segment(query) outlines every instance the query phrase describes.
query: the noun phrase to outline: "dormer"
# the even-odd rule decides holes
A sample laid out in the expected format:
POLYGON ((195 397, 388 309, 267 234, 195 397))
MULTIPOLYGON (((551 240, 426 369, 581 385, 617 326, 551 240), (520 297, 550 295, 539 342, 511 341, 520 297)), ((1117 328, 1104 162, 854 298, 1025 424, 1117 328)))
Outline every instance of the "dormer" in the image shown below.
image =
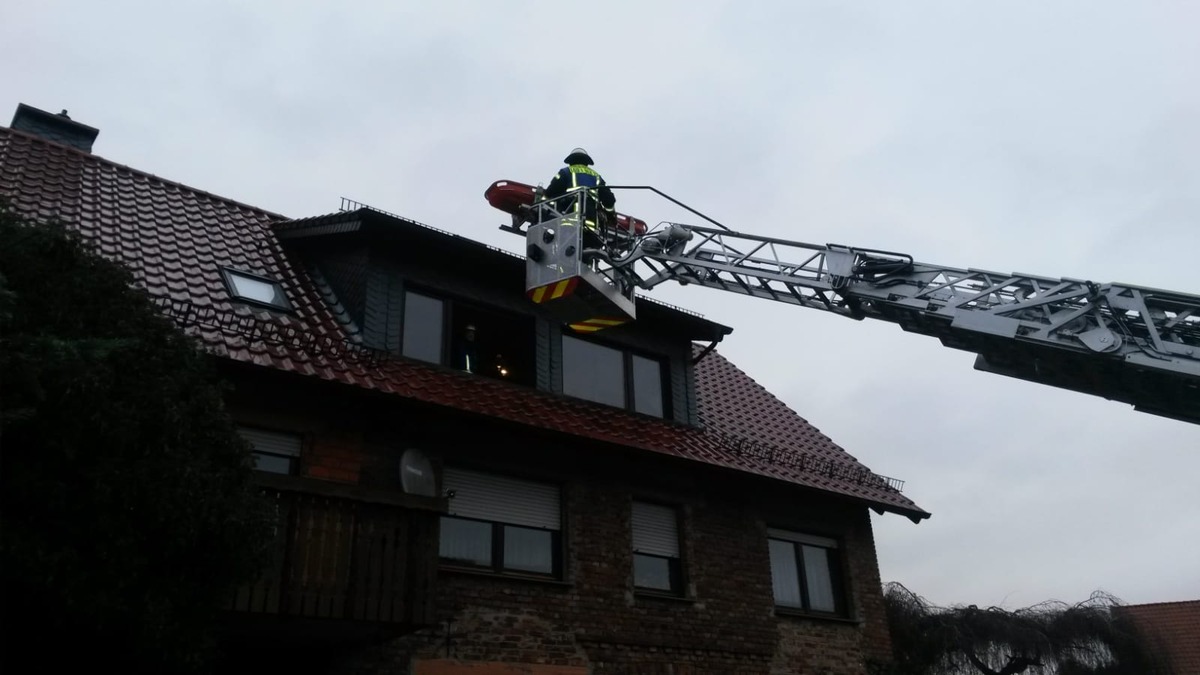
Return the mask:
POLYGON ((686 424, 697 424, 696 401, 692 364, 693 343, 713 344, 732 330, 684 310, 642 299, 636 321, 594 333, 579 333, 566 326, 525 296, 525 258, 390 214, 363 208, 331 215, 282 223, 275 229, 281 241, 299 255, 329 301, 341 309, 349 330, 359 335, 366 346, 471 376, 499 379, 513 384, 686 424))

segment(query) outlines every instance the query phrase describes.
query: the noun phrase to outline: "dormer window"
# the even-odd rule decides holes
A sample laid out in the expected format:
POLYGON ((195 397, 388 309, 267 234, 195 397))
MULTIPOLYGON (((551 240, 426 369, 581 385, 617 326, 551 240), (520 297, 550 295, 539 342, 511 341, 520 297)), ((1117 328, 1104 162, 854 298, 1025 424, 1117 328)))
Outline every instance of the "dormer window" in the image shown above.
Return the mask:
POLYGON ((235 299, 254 304, 278 310, 289 311, 291 306, 279 282, 271 278, 239 270, 223 268, 222 273, 230 293, 235 299))
POLYGON ((670 416, 666 406, 664 379, 664 364, 662 360, 566 335, 562 335, 563 394, 658 417, 670 416))
POLYGON ((408 290, 405 294, 400 351, 404 356, 453 368, 457 370, 531 386, 536 383, 535 348, 533 327, 530 319, 448 297, 436 297, 430 294, 408 290))

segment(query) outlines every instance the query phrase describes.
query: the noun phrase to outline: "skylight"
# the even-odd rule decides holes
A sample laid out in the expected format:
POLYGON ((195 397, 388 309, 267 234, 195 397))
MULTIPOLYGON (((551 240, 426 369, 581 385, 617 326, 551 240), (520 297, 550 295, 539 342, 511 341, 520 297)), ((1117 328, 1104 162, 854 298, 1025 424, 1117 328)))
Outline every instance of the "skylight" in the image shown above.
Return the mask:
POLYGON ((279 283, 270 278, 242 271, 225 268, 222 271, 231 295, 240 300, 279 309, 287 310, 292 309, 279 283))

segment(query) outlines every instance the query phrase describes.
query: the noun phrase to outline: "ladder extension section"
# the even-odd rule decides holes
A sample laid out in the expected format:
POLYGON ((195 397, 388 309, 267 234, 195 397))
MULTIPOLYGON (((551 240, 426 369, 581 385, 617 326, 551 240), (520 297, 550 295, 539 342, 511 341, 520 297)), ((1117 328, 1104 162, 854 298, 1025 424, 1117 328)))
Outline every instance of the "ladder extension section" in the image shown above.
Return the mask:
POLYGON ((825 246, 745 234, 721 229, 664 223, 613 264, 646 290, 671 280, 837 313, 856 319, 871 318, 897 323, 906 330, 938 337, 945 345, 978 353, 977 368, 1129 402, 1151 412, 1200 423, 1200 296, 1129 285, 945 267, 915 262, 908 255, 835 245, 825 246))
POLYGON ((843 314, 855 318, 871 317, 903 324, 940 319, 956 327, 1009 338, 1046 342, 1103 353, 1137 351, 1161 360, 1179 359, 1200 377, 1200 296, 1113 283, 1100 285, 1087 281, 944 267, 913 262, 907 255, 834 245, 822 246, 713 229, 669 224, 665 231, 700 238, 686 249, 661 245, 669 237, 645 238, 637 250, 616 264, 624 267, 639 260, 652 272, 644 277, 634 273, 639 287, 649 289, 669 279, 843 314))

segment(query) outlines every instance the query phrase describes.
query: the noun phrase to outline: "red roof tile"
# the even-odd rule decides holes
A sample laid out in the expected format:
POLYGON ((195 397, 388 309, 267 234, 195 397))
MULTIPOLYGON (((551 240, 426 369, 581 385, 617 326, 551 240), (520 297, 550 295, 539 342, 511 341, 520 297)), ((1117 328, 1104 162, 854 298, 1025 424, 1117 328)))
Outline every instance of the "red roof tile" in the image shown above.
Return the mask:
POLYGON ((288 258, 272 227, 288 220, 282 216, 161 179, 55 143, 0 126, 0 193, 19 211, 35 219, 57 219, 82 233, 101 253, 129 267, 136 281, 171 315, 219 356, 265 367, 294 372, 517 423, 743 471, 861 500, 875 507, 919 519, 929 515, 827 438, 718 353, 709 353, 697 364, 696 379, 702 428, 692 428, 604 406, 398 358, 381 358, 359 351, 309 276, 288 258), (223 265, 279 279, 295 311, 290 316, 252 309, 231 300, 219 272, 223 265))
POLYGON ((1173 673, 1181 675, 1200 675, 1200 600, 1121 606, 1116 610, 1128 615, 1151 643, 1171 664, 1173 673))

